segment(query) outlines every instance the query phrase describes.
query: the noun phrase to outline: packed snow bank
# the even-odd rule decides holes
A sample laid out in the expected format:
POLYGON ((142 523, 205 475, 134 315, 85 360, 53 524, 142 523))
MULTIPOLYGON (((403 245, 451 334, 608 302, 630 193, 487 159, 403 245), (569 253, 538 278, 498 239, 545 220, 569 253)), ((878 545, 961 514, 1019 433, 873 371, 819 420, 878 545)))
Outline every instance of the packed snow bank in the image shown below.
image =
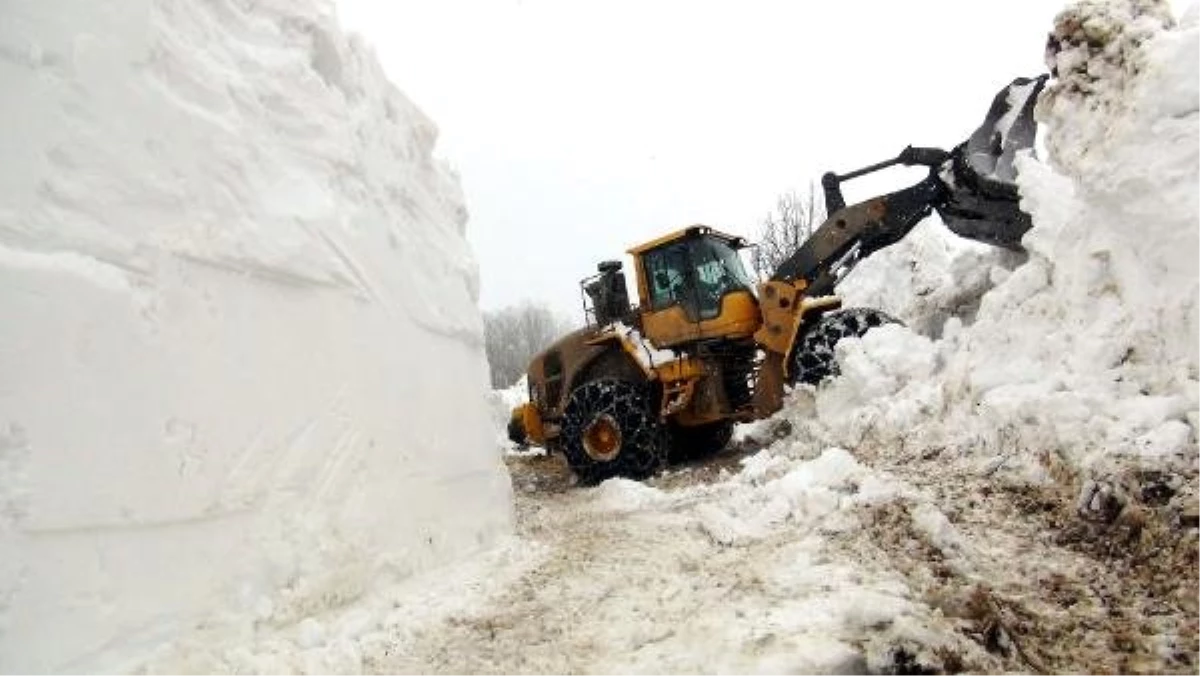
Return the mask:
POLYGON ((510 526, 510 488, 491 439, 475 267, 464 239, 465 212, 456 179, 431 157, 436 128, 388 82, 364 46, 341 35, 328 2, 281 0, 243 4, 133 1, 102 3, 45 0, 8 4, 0 29, 0 88, 8 93, 2 113, 0 204, 0 608, 0 671, 111 669, 219 609, 248 623, 294 621, 357 596, 381 573, 402 576, 487 544, 510 526))
MULTIPOLYGON (((1024 240, 1029 259, 1012 270, 1001 261, 985 261, 973 247, 949 256, 929 242, 880 255, 873 268, 862 266, 846 282, 846 295, 864 304, 881 304, 905 320, 928 311, 927 294, 915 294, 907 307, 896 307, 897 295, 870 291, 913 276, 915 265, 933 269, 927 277, 983 291, 977 309, 965 317, 950 316, 932 340, 894 326, 842 344, 843 377, 818 391, 799 391, 788 415, 802 430, 823 442, 853 448, 872 443, 901 455, 936 448, 956 449, 990 472, 1001 466, 1023 480, 1048 480, 1046 468, 1059 465, 1087 475, 1108 476, 1146 468, 1193 473, 1197 455, 1198 197, 1197 28, 1194 15, 1176 26, 1165 3, 1140 0, 1083 1, 1062 11, 1053 33, 1059 49, 1049 57, 1055 75, 1036 108, 1050 156, 1043 162, 1028 156, 1019 161, 1023 206, 1033 215, 1034 226, 1024 240)), ((929 228, 913 237, 952 236, 929 228)))

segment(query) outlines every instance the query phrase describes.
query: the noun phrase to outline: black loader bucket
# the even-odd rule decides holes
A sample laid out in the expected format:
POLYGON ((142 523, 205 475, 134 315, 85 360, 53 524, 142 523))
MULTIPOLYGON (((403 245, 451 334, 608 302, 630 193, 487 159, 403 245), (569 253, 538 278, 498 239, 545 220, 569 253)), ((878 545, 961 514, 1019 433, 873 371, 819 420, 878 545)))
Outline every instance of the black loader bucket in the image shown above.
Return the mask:
POLYGON ((1017 78, 995 96, 984 123, 965 142, 953 150, 949 173, 943 170, 942 177, 950 196, 937 210, 948 228, 960 236, 1013 249, 1020 249, 1022 237, 1032 224, 1030 216, 1020 210, 1014 161, 1019 151, 1032 150, 1037 132, 1032 110, 1048 77, 1044 75, 1034 79, 1017 78))

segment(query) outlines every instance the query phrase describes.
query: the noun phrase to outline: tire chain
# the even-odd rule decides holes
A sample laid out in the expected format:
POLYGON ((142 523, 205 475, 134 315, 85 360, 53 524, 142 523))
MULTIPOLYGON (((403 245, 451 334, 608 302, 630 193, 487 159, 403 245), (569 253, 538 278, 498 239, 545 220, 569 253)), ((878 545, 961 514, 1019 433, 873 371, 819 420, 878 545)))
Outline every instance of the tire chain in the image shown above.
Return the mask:
POLYGON ((900 324, 898 320, 881 311, 869 308, 852 308, 828 313, 821 316, 812 328, 805 332, 797 345, 792 364, 792 381, 818 385, 822 380, 840 375, 840 368, 837 362, 835 347, 838 342, 847 337, 861 337, 870 330, 889 323, 900 324))
POLYGON ((646 385, 617 379, 600 379, 583 384, 572 392, 565 410, 562 429, 563 447, 568 463, 582 482, 591 484, 616 476, 640 480, 653 475, 666 464, 668 443, 666 430, 650 407, 649 389, 646 385), (621 449, 612 461, 599 461, 590 457, 583 448, 583 434, 589 424, 600 414, 608 414, 616 421, 621 433, 621 449))

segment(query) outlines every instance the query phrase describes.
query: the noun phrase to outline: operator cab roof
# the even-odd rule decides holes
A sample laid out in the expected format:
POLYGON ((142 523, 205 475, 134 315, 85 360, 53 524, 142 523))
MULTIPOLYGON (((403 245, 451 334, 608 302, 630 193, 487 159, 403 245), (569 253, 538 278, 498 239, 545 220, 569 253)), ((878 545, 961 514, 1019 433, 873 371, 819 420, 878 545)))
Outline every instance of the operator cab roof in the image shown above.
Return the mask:
POLYGON ((627 250, 630 255, 639 255, 646 251, 677 240, 698 236, 708 235, 721 240, 737 249, 743 248, 751 245, 744 238, 727 234, 705 225, 695 224, 672 232, 627 250))

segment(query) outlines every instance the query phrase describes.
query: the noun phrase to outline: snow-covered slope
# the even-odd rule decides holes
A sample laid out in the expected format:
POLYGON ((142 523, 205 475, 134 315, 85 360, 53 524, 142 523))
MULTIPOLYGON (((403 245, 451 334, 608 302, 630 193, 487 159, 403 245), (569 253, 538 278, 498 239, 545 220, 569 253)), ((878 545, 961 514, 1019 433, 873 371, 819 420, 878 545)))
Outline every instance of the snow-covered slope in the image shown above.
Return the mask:
POLYGON ((0 23, 0 157, 0 563, 0 671, 111 669, 218 610, 234 623, 289 622, 355 597, 380 576, 407 574, 483 546, 511 525, 510 488, 491 436, 475 266, 463 237, 466 215, 456 179, 432 158, 436 128, 386 80, 369 51, 340 33, 328 2, 287 0, 231 2, 28 0, 6 3, 0 23))
POLYGON ((1036 223, 1023 242, 1030 253, 1023 263, 970 246, 943 244, 951 236, 928 222, 906 243, 860 267, 846 282, 846 295, 857 303, 883 305, 935 340, 895 327, 843 344, 844 377, 816 393, 799 392, 789 417, 815 439, 854 448, 866 443, 916 454, 932 448, 954 449, 959 458, 1024 480, 1043 481, 1057 466, 1086 479, 1113 480, 1117 491, 1133 470, 1172 470, 1194 475, 1197 454, 1198 198, 1197 28, 1194 10, 1177 26, 1166 3, 1146 0, 1107 2, 1084 0, 1063 11, 1054 25, 1059 50, 1048 58, 1056 74, 1037 106, 1049 157, 1020 161, 1022 202, 1036 223), (972 308, 962 313, 950 302, 934 317, 928 295, 945 294, 944 288, 963 289, 972 308), (925 284, 927 293, 898 294, 925 284))

